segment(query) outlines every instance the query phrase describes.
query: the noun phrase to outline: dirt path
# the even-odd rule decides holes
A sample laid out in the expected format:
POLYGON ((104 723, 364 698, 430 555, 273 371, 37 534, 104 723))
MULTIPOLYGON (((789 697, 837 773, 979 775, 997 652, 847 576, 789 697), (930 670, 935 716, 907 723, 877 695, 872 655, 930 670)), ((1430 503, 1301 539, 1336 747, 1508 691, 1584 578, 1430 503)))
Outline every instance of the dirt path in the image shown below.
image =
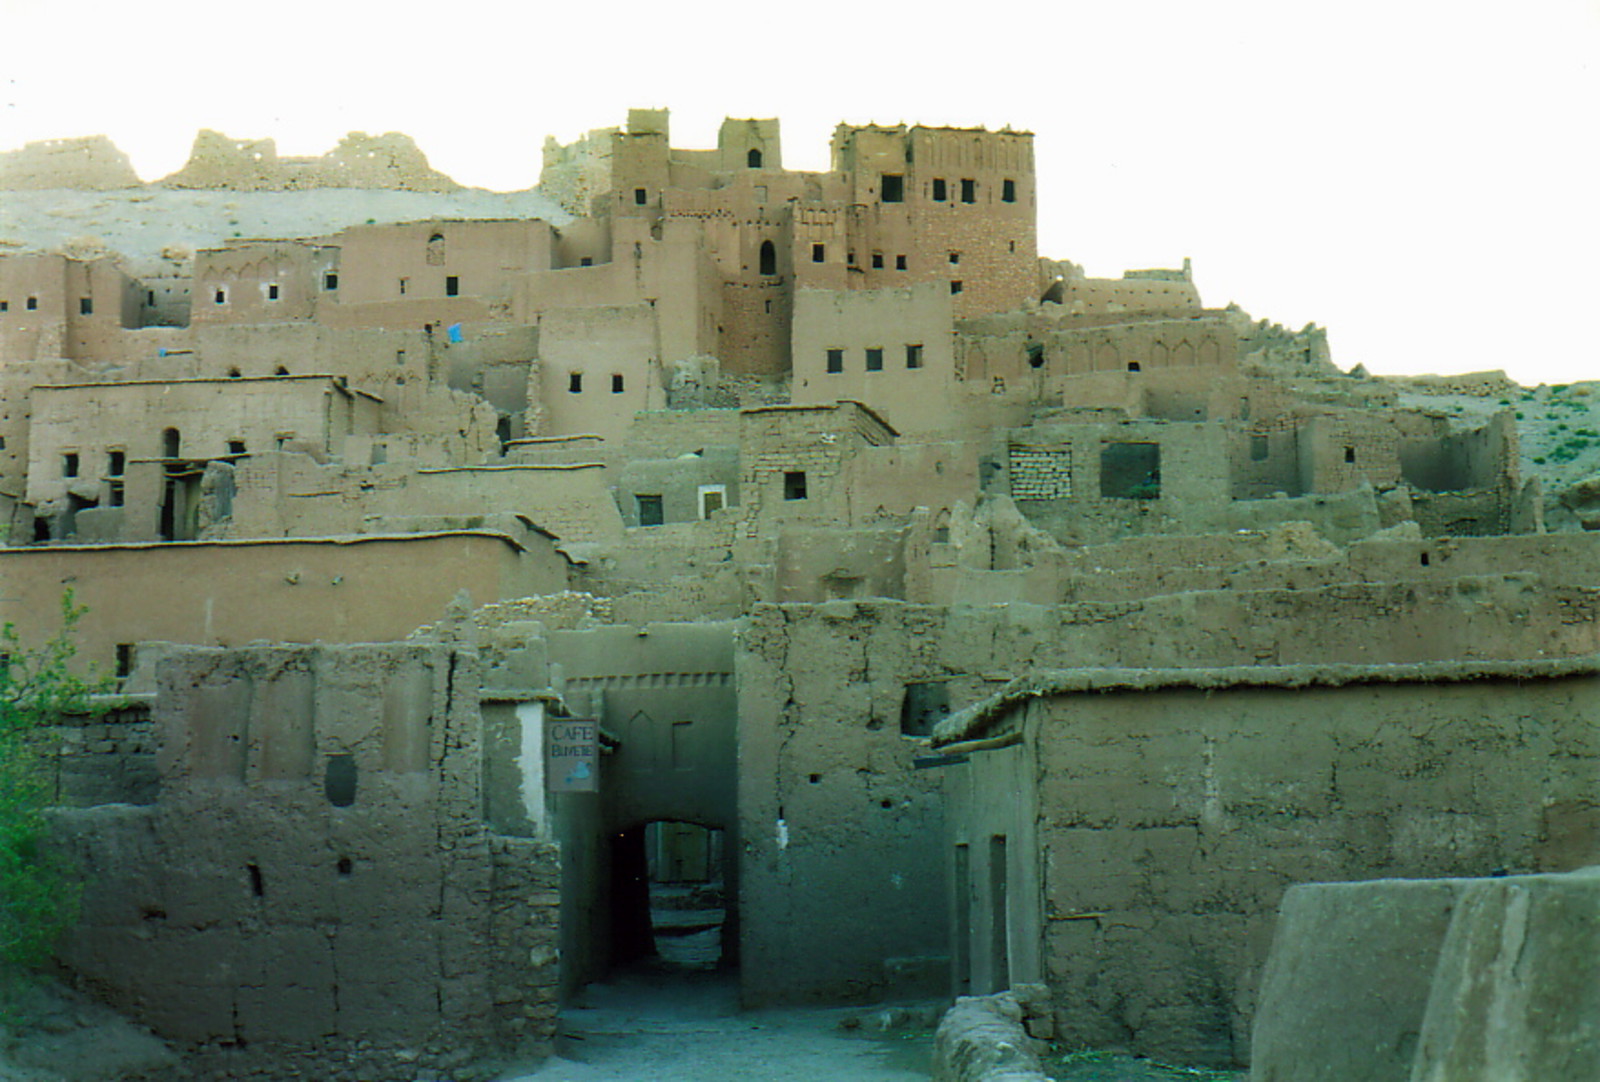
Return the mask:
POLYGON ((798 1079, 825 1079, 831 1082, 925 1082, 930 1075, 931 1029, 886 1033, 874 1030, 875 1010, 831 1008, 739 1011, 733 980, 717 974, 686 974, 669 977, 629 977, 587 989, 579 1006, 563 1010, 558 1056, 530 1074, 517 1076, 517 1082, 788 1082, 798 1079), (861 1028, 840 1028, 851 1018, 862 1020, 861 1028))

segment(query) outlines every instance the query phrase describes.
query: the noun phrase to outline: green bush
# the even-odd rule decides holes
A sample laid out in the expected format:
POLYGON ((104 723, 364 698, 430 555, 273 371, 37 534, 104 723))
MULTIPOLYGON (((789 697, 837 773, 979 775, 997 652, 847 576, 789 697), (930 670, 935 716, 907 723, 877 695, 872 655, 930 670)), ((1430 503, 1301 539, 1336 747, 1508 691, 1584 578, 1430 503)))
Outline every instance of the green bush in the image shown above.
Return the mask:
POLYGON ((25 648, 13 624, 0 627, 0 993, 9 990, 21 977, 45 959, 55 939, 73 919, 77 893, 73 877, 47 849, 45 811, 53 798, 52 761, 55 744, 48 727, 69 715, 93 712, 92 696, 106 688, 105 683, 76 675, 72 666, 76 653, 74 631, 85 612, 69 591, 63 596, 61 630, 41 646, 25 648))

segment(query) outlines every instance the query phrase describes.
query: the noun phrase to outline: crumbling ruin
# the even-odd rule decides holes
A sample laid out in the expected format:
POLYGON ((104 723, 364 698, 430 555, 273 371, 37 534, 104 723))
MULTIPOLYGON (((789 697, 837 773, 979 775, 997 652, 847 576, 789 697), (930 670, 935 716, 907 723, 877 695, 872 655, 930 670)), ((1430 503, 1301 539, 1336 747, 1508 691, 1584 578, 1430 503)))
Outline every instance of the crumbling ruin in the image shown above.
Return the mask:
MULTIPOLYGON (((1304 881, 1565 872, 1600 860, 1592 738, 1600 571, 1593 481, 1549 493, 1523 469, 1515 385, 1470 379, 1434 388, 1340 372, 1319 328, 1294 332, 1203 301, 1189 264, 1098 279, 1036 253, 1032 136, 1024 131, 841 125, 827 173, 784 170, 777 120, 727 120, 714 150, 673 148, 664 110, 544 150, 546 217, 442 214, 215 240, 126 261, 95 243, 0 254, 0 614, 40 638, 64 584, 85 604, 83 652, 124 682, 117 712, 65 745, 60 836, 99 873, 63 962, 114 1004, 185 1042, 303 1048, 390 1042, 408 1028, 525 1046, 548 1040, 560 998, 652 946, 646 882, 669 868, 725 898, 721 954, 750 1004, 995 991, 1045 980, 1057 1034, 1200 1062, 1245 1063, 1272 914, 1286 889, 1304 881)), ((356 138, 316 161, 204 132, 183 172, 144 187, 104 142, 27 148, 0 162, 0 184, 302 199, 306 216, 341 186, 441 199, 460 195, 404 137, 356 138)))

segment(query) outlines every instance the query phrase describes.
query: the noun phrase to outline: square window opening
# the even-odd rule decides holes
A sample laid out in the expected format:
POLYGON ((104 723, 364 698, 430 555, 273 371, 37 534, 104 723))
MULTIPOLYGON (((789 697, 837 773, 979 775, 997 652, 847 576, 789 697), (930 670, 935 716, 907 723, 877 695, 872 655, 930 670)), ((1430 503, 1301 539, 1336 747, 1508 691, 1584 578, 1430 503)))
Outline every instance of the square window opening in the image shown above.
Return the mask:
POLYGON ((949 704, 948 684, 944 681, 911 682, 905 685, 900 716, 900 731, 903 736, 925 737, 931 735, 934 727, 950 713, 949 704))
POLYGON ((625 383, 623 374, 617 373, 611 374, 611 393, 621 393, 624 391, 625 383))
POLYGON ((1160 497, 1160 444, 1144 442, 1118 442, 1106 444, 1102 449, 1100 464, 1100 494, 1102 498, 1137 499, 1155 499, 1160 497))
POLYGON ((874 252, 871 257, 871 265, 873 269, 882 269, 884 266, 884 258, 882 253, 874 252))
POLYGON ((812 261, 816 263, 821 263, 825 262, 825 244, 812 244, 812 261))
POLYGON ((831 348, 826 351, 826 372, 830 374, 843 373, 843 349, 835 349, 831 348))
POLYGON ((114 477, 123 475, 125 471, 126 453, 122 450, 112 450, 108 452, 107 469, 108 474, 114 477))
POLYGON ((784 475, 784 499, 787 501, 804 500, 808 498, 807 477, 805 471, 787 471, 784 475))
POLYGON ((952 280, 950 283, 950 293, 953 295, 962 293, 964 288, 962 280, 952 280))
POLYGON ((636 205, 642 206, 647 204, 648 200, 648 193, 646 188, 636 188, 634 191, 634 201, 636 205))
POLYGON ((918 369, 922 367, 923 363, 923 346, 920 344, 908 344, 906 347, 906 367, 909 369, 918 369))
POLYGON ((93 315, 93 299, 88 297, 80 298, 80 315, 93 315))
POLYGON ((445 295, 451 297, 458 296, 460 291, 460 284, 459 277, 455 276, 447 276, 445 282, 445 295))
POLYGON ((907 270, 907 256, 902 254, 896 256, 896 269, 899 271, 903 271, 907 270))
POLYGON ((581 372, 571 372, 569 375, 569 383, 568 387, 569 393, 582 393, 583 376, 581 372))
POLYGON ((967 178, 961 179, 961 202, 968 204, 972 204, 976 202, 977 183, 975 179, 967 178))
POLYGON ((947 187, 946 180, 942 178, 934 178, 932 182, 932 200, 938 202, 945 202, 947 199, 947 187))
POLYGON ((883 367, 883 350, 880 346, 873 348, 867 348, 865 352, 866 358, 866 370, 870 372, 878 371, 882 371, 883 367))
POLYGON ((329 272, 324 274, 323 279, 323 289, 326 291, 336 291, 339 286, 339 278, 337 273, 329 272))
POLYGON ((1345 463, 1354 464, 1356 461, 1356 449, 1352 446, 1345 446, 1343 457, 1345 463))
POLYGON ((37 310, 38 306, 38 302, 37 297, 27 297, 25 304, 25 309, 29 311, 37 310))
POLYGON ((890 174, 884 174, 881 179, 881 198, 883 203, 899 203, 904 201, 904 175, 890 174))
POLYGON ((280 299, 280 287, 276 284, 268 284, 268 300, 275 301, 280 299))
POLYGON ((1012 203, 1016 202, 1016 182, 1012 179, 1004 179, 1002 182, 1002 201, 1008 203, 1012 203))
POLYGON ((664 524, 664 514, 663 497, 659 494, 636 494, 636 499, 639 523, 640 527, 659 526, 664 524))
POLYGON ((63 477, 74 478, 79 475, 79 467, 80 461, 79 454, 75 452, 69 452, 62 455, 62 467, 63 477))

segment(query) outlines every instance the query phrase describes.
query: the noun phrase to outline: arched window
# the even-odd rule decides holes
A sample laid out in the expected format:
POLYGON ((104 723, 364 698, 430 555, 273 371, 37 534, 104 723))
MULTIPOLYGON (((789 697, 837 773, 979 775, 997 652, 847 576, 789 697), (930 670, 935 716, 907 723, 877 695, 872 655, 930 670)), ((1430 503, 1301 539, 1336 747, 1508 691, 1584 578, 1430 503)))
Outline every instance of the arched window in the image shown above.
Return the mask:
POLYGON ((762 167, 763 156, 761 150, 753 148, 747 152, 747 167, 755 169, 762 167))
POLYGON ((181 441, 179 430, 175 428, 166 428, 162 435, 162 454, 165 459, 176 459, 180 455, 181 441))
POLYGON ((769 240, 763 242, 760 248, 759 259, 760 274, 769 276, 777 274, 776 263, 776 252, 774 244, 769 240))
POLYGON ((434 266, 442 266, 445 262, 445 239, 442 234, 435 233, 428 239, 426 253, 426 264, 434 266))

